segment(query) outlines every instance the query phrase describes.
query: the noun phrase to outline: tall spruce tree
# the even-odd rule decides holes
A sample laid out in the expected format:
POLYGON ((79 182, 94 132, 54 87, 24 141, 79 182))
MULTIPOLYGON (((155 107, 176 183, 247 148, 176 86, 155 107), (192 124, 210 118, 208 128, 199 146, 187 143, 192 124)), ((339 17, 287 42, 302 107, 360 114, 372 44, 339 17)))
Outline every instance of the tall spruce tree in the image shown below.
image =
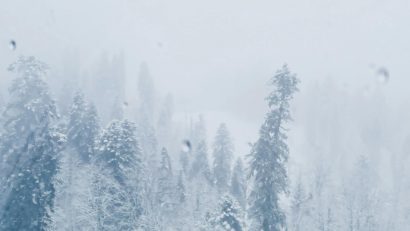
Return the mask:
POLYGON ((135 136, 136 128, 134 123, 125 120, 123 121, 113 121, 103 132, 99 140, 99 151, 96 162, 102 165, 104 169, 108 170, 113 177, 121 184, 128 184, 131 176, 137 171, 141 170, 141 156, 142 154, 137 140, 135 136))
POLYGON ((168 94, 164 100, 163 104, 162 102, 162 107, 159 113, 157 125, 157 132, 158 142, 163 146, 168 147, 169 150, 174 150, 172 149, 173 145, 172 139, 173 129, 173 115, 174 111, 173 107, 173 100, 172 95, 168 94))
POLYGON ((95 146, 95 141, 100 129, 99 125, 99 121, 96 109, 93 104, 88 104, 84 99, 84 95, 79 91, 75 94, 71 108, 67 131, 67 138, 69 146, 75 150, 76 150, 82 161, 88 163, 90 159, 94 152, 95 146))
POLYGON ((153 106, 154 108, 154 102, 155 98, 154 94, 154 83, 148 67, 147 63, 143 62, 140 66, 140 70, 138 78, 138 90, 140 102, 140 107, 141 113, 147 114, 146 115, 146 116, 152 118, 154 111, 153 106))
MULTIPOLYGON (((330 172, 325 168, 320 163, 315 170, 311 185, 311 192, 309 195, 308 212, 309 216, 308 217, 311 223, 309 226, 314 230, 325 231, 335 230, 335 222, 333 213, 335 212, 336 204, 337 204, 334 196, 335 194, 332 189, 330 178, 330 172)), ((306 228, 302 229, 306 231, 306 228)))
POLYGON ((145 160, 148 166, 156 166, 148 170, 152 171, 147 176, 151 182, 150 185, 152 186, 156 185, 155 180, 156 176, 157 164, 159 162, 158 155, 158 142, 156 130, 154 124, 154 119, 156 115, 155 110, 155 99, 156 99, 153 79, 149 71, 148 65, 144 61, 140 66, 140 70, 138 78, 138 102, 137 117, 138 133, 137 135, 140 142, 141 147, 145 156, 145 160))
POLYGON ((93 214, 94 210, 92 202, 92 172, 96 170, 90 163, 90 159, 94 157, 95 145, 95 140, 99 132, 98 116, 94 105, 86 102, 82 93, 79 90, 74 97, 70 112, 69 120, 67 128, 67 136, 68 142, 59 159, 59 168, 58 173, 54 179, 53 182, 56 189, 53 212, 51 214, 50 224, 52 228, 49 230, 66 230, 93 229, 96 225, 96 220, 93 214))
POLYGON ((221 124, 218 129, 213 146, 213 155, 214 159, 213 164, 213 171, 215 183, 219 192, 223 192, 229 190, 229 183, 231 172, 231 165, 233 153, 233 145, 230 136, 229 132, 225 124, 221 124))
POLYGON ((90 159, 92 159, 95 153, 97 139, 99 134, 100 134, 100 120, 96 107, 93 103, 89 102, 87 105, 84 118, 84 124, 85 126, 88 130, 88 132, 83 135, 83 137, 86 141, 87 144, 83 146, 83 152, 87 154, 88 153, 90 159))
POLYGON ((45 64, 33 57, 20 57, 15 63, 10 66, 9 70, 17 73, 18 77, 14 80, 10 89, 10 100, 6 107, 2 120, 4 121, 4 132, 1 136, 0 149, 2 164, 1 168, 2 174, 0 208, 0 230, 46 230, 49 217, 49 211, 53 209, 53 201, 55 190, 52 180, 57 171, 57 158, 66 137, 53 128, 53 122, 57 115, 55 104, 48 91, 48 87, 44 80, 47 68, 45 64))
POLYGON ((253 186, 250 193, 250 201, 249 216, 252 220, 251 228, 257 230, 271 231, 272 230, 279 230, 286 225, 286 219, 284 211, 279 206, 279 196, 288 191, 288 181, 286 164, 289 152, 286 142, 285 126, 291 119, 289 108, 289 101, 293 98, 293 94, 297 91, 297 84, 299 81, 294 74, 289 73, 287 65, 284 65, 280 70, 279 69, 269 83, 274 89, 267 98, 268 103, 270 110, 267 114, 264 122, 259 132, 260 137, 253 146, 249 156, 250 160, 250 171, 249 176, 253 181, 253 186))
POLYGON ((196 226, 195 230, 202 230, 204 229, 203 225, 206 223, 204 219, 206 214, 212 209, 214 208, 216 201, 213 199, 216 198, 213 186, 214 186, 214 182, 212 176, 208 160, 208 152, 206 143, 204 138, 198 142, 194 152, 194 157, 191 165, 190 176, 190 187, 189 187, 191 198, 190 196, 190 201, 192 204, 193 214, 193 219, 195 222, 194 226, 196 226))
POLYGON ((213 183, 212 178, 212 177, 209 165, 208 156, 208 151, 206 143, 204 140, 203 140, 198 143, 195 153, 194 159, 192 163, 191 170, 191 175, 190 173, 191 178, 195 178, 199 177, 205 179, 211 184, 213 183))
POLYGON ((291 215, 290 224, 291 230, 298 231, 303 230, 307 228, 306 224, 304 223, 304 219, 306 214, 309 214, 309 209, 307 203, 311 198, 312 197, 306 195, 305 189, 300 177, 299 177, 294 188, 293 189, 291 193, 291 202, 290 211, 291 215))
POLYGON ((230 186, 230 191, 231 193, 236 199, 242 207, 243 208, 247 207, 246 206, 246 179, 244 170, 241 158, 238 158, 236 162, 232 172, 232 176, 230 186))
MULTIPOLYGON (((179 162, 183 172, 185 173, 183 174, 188 174, 189 166, 189 155, 191 154, 191 150, 181 150, 180 153, 179 158, 179 162)), ((185 145, 187 144, 182 144, 185 145)), ((187 149, 189 149, 188 147, 187 149)))
POLYGON ((174 200, 173 195, 174 197, 173 188, 173 176, 172 172, 171 161, 167 151, 164 147, 161 152, 161 158, 159 170, 158 185, 158 189, 157 196, 159 205, 162 212, 170 212, 172 209, 174 202, 174 200))
MULTIPOLYGON (((199 120, 192 124, 191 123, 191 129, 190 133, 191 143, 193 147, 198 146, 198 145, 201 141, 206 140, 206 123, 203 115, 199 115, 198 119, 199 120)), ((192 123, 192 121, 190 122, 192 123)))
POLYGON ((343 190, 342 196, 343 200, 345 218, 344 227, 345 230, 382 230, 380 223, 381 220, 377 211, 381 210, 379 194, 377 187, 377 176, 369 160, 366 156, 360 155, 354 167, 352 175, 347 179, 349 179, 343 190))
POLYGON ((141 213, 141 204, 138 193, 140 189, 138 185, 142 167, 142 154, 135 134, 136 130, 136 126, 131 122, 126 120, 122 121, 113 121, 103 132, 99 140, 99 152, 96 158, 96 164, 100 167, 102 174, 96 178, 96 186, 101 189, 96 191, 98 200, 97 201, 98 213, 99 227, 103 230, 131 230, 135 228, 138 217, 141 213))
POLYGON ((185 178, 183 170, 180 170, 178 177, 176 188, 176 197, 177 201, 179 204, 183 204, 186 202, 187 196, 185 178))

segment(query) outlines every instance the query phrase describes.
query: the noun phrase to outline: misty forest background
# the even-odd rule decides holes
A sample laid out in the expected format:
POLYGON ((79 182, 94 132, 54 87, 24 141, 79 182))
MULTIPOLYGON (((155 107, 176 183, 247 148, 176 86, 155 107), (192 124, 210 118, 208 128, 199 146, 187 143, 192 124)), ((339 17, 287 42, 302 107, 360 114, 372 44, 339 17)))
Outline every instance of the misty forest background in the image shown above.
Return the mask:
POLYGON ((187 0, 75 0, 65 1, 43 0, 34 1, 2 0, 0 6, 0 231, 105 230, 192 230, 391 231, 410 231, 410 137, 409 44, 410 0, 283 1, 261 0, 256 1, 218 0, 197 1, 187 0))
POLYGON ((304 104, 298 104, 300 78, 284 64, 267 81, 270 93, 266 97, 266 114, 257 139, 250 142, 248 153, 237 153, 234 144, 235 134, 230 133, 229 120, 219 125, 216 134, 207 134, 206 117, 188 114, 183 120, 175 120, 172 95, 155 90, 154 80, 146 63, 140 64, 133 104, 125 100, 125 82, 124 59, 121 55, 111 56, 103 55, 97 69, 87 75, 74 74, 65 83, 55 83, 49 73, 52 68, 34 57, 21 57, 8 67, 12 77, 9 81, 8 93, 1 96, 1 128, 0 151, 1 163, 0 230, 321 230, 348 230, 352 231, 373 230, 407 230, 410 226, 410 183, 407 176, 408 154, 410 150, 408 129, 390 121, 406 119, 405 113, 397 113, 384 102, 383 89, 386 78, 373 88, 355 92, 341 88, 331 80, 305 87, 304 104))

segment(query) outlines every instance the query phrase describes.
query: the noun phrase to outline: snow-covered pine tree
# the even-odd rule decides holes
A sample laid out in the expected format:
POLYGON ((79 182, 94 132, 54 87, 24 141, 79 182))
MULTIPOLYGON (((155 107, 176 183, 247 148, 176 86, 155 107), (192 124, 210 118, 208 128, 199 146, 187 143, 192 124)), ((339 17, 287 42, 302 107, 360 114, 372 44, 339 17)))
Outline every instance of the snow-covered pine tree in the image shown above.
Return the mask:
POLYGON ((137 135, 138 139, 140 142, 142 151, 144 155, 144 162, 148 164, 146 165, 152 167, 146 170, 150 172, 146 174, 149 174, 145 177, 149 177, 151 181, 151 186, 152 186, 156 185, 155 181, 157 177, 156 175, 156 171, 158 164, 159 160, 158 155, 158 144, 155 131, 153 127, 147 123, 149 122, 147 121, 143 122, 139 122, 141 123, 138 125, 138 131, 137 135))
POLYGON ((232 176, 230 186, 230 190, 231 194, 235 197, 238 202, 242 207, 242 208, 246 208, 246 177, 241 158, 238 158, 236 162, 232 172, 232 176))
POLYGON ((179 204, 183 204, 186 202, 187 196, 185 178, 183 170, 180 170, 178 177, 176 188, 176 199, 179 204))
MULTIPOLYGON (((191 150, 181 150, 179 159, 180 165, 184 174, 188 174, 189 168, 189 155, 192 153, 191 150)), ((190 147, 186 148, 189 149, 189 148, 190 147)), ((187 144, 182 144, 185 145, 187 144)))
POLYGON ((311 189, 310 200, 308 204, 309 216, 309 222, 307 226, 311 227, 312 230, 327 231, 335 230, 336 225, 334 218, 334 213, 337 207, 337 200, 334 192, 332 192, 331 182, 329 178, 331 173, 320 164, 316 169, 313 177, 311 189))
POLYGON ((290 224, 290 229, 294 231, 298 231, 305 230, 307 226, 304 226, 304 218, 308 213, 309 212, 307 203, 310 201, 311 197, 306 195, 306 192, 303 184, 302 183, 301 178, 299 177, 294 188, 291 192, 291 197, 292 195, 291 202, 290 211, 291 215, 290 224))
MULTIPOLYGON (((140 230, 162 230, 162 221, 161 216, 158 210, 158 202, 156 197, 158 182, 158 166, 159 160, 157 152, 158 152, 158 144, 154 128, 151 124, 152 120, 147 118, 146 114, 151 112, 145 112, 145 110, 152 110, 144 107, 151 107, 146 102, 140 105, 138 119, 138 131, 137 135, 141 145, 144 154, 143 159, 144 164, 143 171, 144 176, 141 180, 141 192, 143 212, 140 218, 138 226, 140 230)), ((146 96, 149 98, 152 96, 146 96)), ((151 92, 150 90, 147 94, 151 92)))
POLYGON ((379 202, 380 203, 376 182, 376 173, 370 164, 368 158, 362 155, 361 155, 357 161, 352 174, 348 179, 343 190, 342 199, 343 197, 344 212, 345 218, 343 226, 345 230, 379 230, 381 219, 379 219, 380 214, 376 213, 381 209, 379 202))
POLYGON ((153 127, 148 124, 148 120, 144 123, 139 123, 137 136, 139 141, 140 141, 143 154, 143 162, 144 164, 142 172, 143 172, 143 179, 141 179, 141 192, 143 197, 142 201, 143 212, 139 226, 143 230, 161 230, 161 217, 158 210, 157 197, 156 197, 158 182, 157 184, 158 176, 158 164, 159 160, 157 152, 157 141, 153 127))
POLYGON ((139 193, 140 188, 139 183, 139 178, 141 177, 142 163, 142 154, 135 135, 136 127, 132 122, 125 120, 123 121, 113 121, 103 132, 99 140, 98 148, 99 152, 96 158, 96 163, 102 173, 96 180, 96 186, 101 189, 96 191, 98 213, 99 227, 104 230, 131 230, 136 227, 138 217, 141 213, 141 205, 139 193))
POLYGON ((187 191, 190 189, 190 185, 185 179, 185 175, 183 171, 184 170, 180 170, 176 180, 175 186, 174 202, 175 200, 175 207, 170 219, 170 226, 172 225, 174 229, 180 231, 186 231, 195 229, 192 227, 193 221, 192 205, 190 199, 190 191, 187 191))
POLYGON ((2 161, 1 172, 0 230, 46 230, 50 212, 53 208, 53 202, 55 190, 52 180, 57 171, 57 157, 65 141, 65 136, 53 129, 53 123, 57 115, 55 104, 48 91, 48 87, 43 79, 47 68, 45 64, 33 57, 21 57, 8 68, 19 75, 14 79, 10 91, 10 100, 6 107, 2 120, 5 132, 1 135, 0 152, 2 161))
POLYGON ((286 225, 286 219, 285 214, 279 206, 279 196, 288 191, 288 181, 286 165, 288 158, 289 151, 286 142, 285 126, 287 122, 291 120, 289 108, 289 101, 293 98, 293 94, 297 91, 297 84, 299 81, 294 74, 289 73, 287 65, 284 65, 280 70, 279 69, 269 83, 275 88, 267 98, 268 103, 270 110, 267 114, 264 122, 259 132, 260 136, 258 140, 253 146, 249 156, 250 160, 250 171, 249 176, 253 181, 253 186, 250 193, 250 198, 249 216, 252 221, 251 228, 257 230, 271 231, 272 230, 279 230, 286 225))
POLYGON ((228 191, 229 187, 229 183, 231 172, 231 164, 233 156, 233 145, 230 136, 229 131, 224 123, 219 126, 215 139, 213 146, 213 158, 214 156, 213 165, 213 172, 214 176, 215 184, 219 192, 223 192, 228 191))
POLYGON ((172 211, 174 204, 173 176, 170 158, 166 149, 162 147, 160 166, 158 170, 159 174, 158 181, 158 189, 157 196, 159 207, 161 211, 161 212, 166 213, 172 211))
MULTIPOLYGON (((149 72, 148 66, 144 61, 140 66, 140 70, 138 78, 138 112, 137 117, 138 133, 137 135, 141 145, 142 150, 145 155, 145 160, 148 166, 152 166, 151 171, 155 173, 157 165, 159 161, 158 156, 158 141, 154 125, 155 111, 155 92, 153 79, 149 72)), ((155 174, 151 173, 151 176, 146 176, 152 178, 156 178, 155 174)), ((156 185, 154 181, 156 179, 152 179, 151 185, 156 185)))
POLYGON ((205 171, 209 171, 209 177, 211 172, 209 166, 207 153, 208 149, 207 150, 206 134, 205 121, 202 115, 200 115, 199 120, 194 123, 191 118, 190 124, 189 135, 189 140, 184 140, 182 146, 183 144, 182 150, 180 154, 180 161, 182 168, 185 172, 189 180, 190 180, 197 175, 199 169, 196 169, 199 163, 203 161, 203 162, 207 164, 203 165, 208 169, 205 171), (206 153, 205 156, 198 155, 201 153, 206 153), (200 160, 202 159, 206 159, 206 161, 200 160))
POLYGON ((124 87, 125 86, 124 57, 121 53, 117 55, 112 56, 107 53, 103 53, 100 58, 99 64, 97 69, 92 78, 88 86, 87 95, 90 95, 92 100, 96 103, 101 119, 104 123, 109 122, 112 115, 112 107, 117 96, 119 96, 119 99, 123 99, 124 87))
POLYGON ((154 124, 155 106, 155 92, 153 79, 149 72, 148 66, 145 62, 140 64, 140 70, 138 78, 138 98, 139 104, 138 113, 138 117, 139 125, 142 121, 153 127, 154 124))
POLYGON ((198 143, 198 144, 196 148, 195 153, 194 159, 192 163, 190 174, 191 179, 199 177, 207 180, 209 184, 213 184, 212 177, 209 165, 208 156, 208 151, 206 143, 204 140, 203 140, 198 143))
POLYGON ((244 216, 243 211, 241 207, 234 198, 228 195, 224 195, 219 203, 217 211, 211 216, 210 221, 213 227, 213 230, 222 231, 240 231, 244 230, 244 221, 243 223, 244 216))
POLYGON ((78 134, 82 129, 84 113, 86 109, 86 104, 83 93, 79 90, 78 89, 73 98, 71 106, 69 113, 68 129, 67 134, 67 140, 69 144, 70 144, 74 143, 77 144, 79 139, 80 141, 81 139, 78 134))
POLYGON ((136 128, 134 123, 125 120, 123 121, 113 121, 103 132, 99 140, 98 146, 99 152, 96 160, 105 170, 110 171, 110 174, 121 184, 130 184, 131 177, 141 169, 141 156, 142 154, 137 140, 135 136, 136 128))
MULTIPOLYGON (((206 140, 206 125, 205 120, 203 115, 199 115, 198 119, 199 120, 192 124, 191 123, 191 129, 190 133, 191 141, 192 146, 194 147, 198 146, 201 141, 206 140)), ((190 122, 192 123, 192 121, 190 122)))
POLYGON ((56 194, 54 202, 54 209, 51 214, 50 223, 51 227, 50 230, 74 230, 85 229, 90 230, 95 229, 97 223, 94 215, 94 210, 92 202, 93 197, 92 192, 93 174, 96 170, 94 165, 90 165, 90 159, 94 157, 95 145, 95 140, 99 132, 98 116, 95 108, 93 104, 87 104, 82 93, 79 90, 75 95, 71 108, 67 131, 68 144, 66 146, 59 159, 59 169, 57 174, 53 181, 56 188, 56 194))
POLYGON ((95 106, 92 104, 88 104, 84 99, 84 95, 79 91, 75 94, 71 108, 70 113, 69 121, 67 127, 67 135, 68 145, 76 151, 83 162, 88 163, 93 155, 95 147, 95 141, 100 129, 98 115, 95 106))
POLYGON ((96 144, 98 136, 100 133, 100 120, 96 107, 93 102, 92 104, 90 101, 87 105, 84 118, 85 122, 84 123, 86 127, 89 131, 83 135, 84 139, 87 140, 88 145, 84 145, 83 147, 84 152, 88 152, 90 156, 91 159, 95 153, 96 148, 96 144))
POLYGON ((205 214, 211 212, 217 202, 215 193, 214 183, 209 164, 208 155, 208 150, 206 140, 206 135, 204 119, 201 115, 199 121, 195 125, 192 136, 191 142, 193 149, 192 153, 193 155, 189 172, 189 202, 191 209, 194 230, 195 229, 202 230, 205 223, 205 214))
POLYGON ((194 223, 193 225, 195 230, 207 230, 204 225, 206 225, 205 215, 210 212, 215 208, 217 201, 216 189, 214 187, 213 181, 208 162, 206 142, 204 140, 199 142, 194 153, 194 158, 192 162, 189 186, 189 202, 191 206, 194 223))
POLYGON ((162 107, 159 113, 159 116, 157 124, 157 135, 159 144, 168 148, 170 151, 174 150, 175 144, 173 144, 172 140, 173 128, 172 124, 174 107, 173 104, 173 98, 171 94, 168 94, 165 98, 163 104, 162 102, 162 107))

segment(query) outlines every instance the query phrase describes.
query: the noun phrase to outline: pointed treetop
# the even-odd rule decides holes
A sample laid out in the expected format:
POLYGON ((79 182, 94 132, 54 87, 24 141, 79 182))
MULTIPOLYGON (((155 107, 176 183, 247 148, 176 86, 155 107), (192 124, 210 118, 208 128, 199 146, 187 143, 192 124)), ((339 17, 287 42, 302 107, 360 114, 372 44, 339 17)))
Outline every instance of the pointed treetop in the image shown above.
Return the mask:
POLYGON ((17 61, 11 64, 8 68, 8 70, 17 73, 21 74, 25 76, 29 75, 32 76, 40 77, 40 75, 45 75, 47 70, 49 69, 47 65, 43 62, 38 60, 33 56, 27 56, 29 57, 21 56, 20 56, 17 61))
POLYGON ((276 89, 270 93, 270 94, 267 98, 268 103, 270 108, 271 106, 277 105, 281 102, 285 102, 288 101, 293 98, 293 93, 294 93, 298 91, 297 84, 300 82, 296 75, 297 74, 292 74, 289 70, 287 64, 284 64, 281 69, 279 69, 271 79, 269 82, 269 85, 274 86, 276 89))

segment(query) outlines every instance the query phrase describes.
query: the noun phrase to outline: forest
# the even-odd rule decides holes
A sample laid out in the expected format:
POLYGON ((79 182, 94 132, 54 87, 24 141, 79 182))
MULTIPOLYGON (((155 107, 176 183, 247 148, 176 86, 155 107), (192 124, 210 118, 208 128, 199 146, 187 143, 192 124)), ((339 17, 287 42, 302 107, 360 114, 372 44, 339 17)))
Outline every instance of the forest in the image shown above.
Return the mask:
MULTIPOLYGON (((226 123, 220 124, 212 140, 207 141, 205 117, 190 118, 189 126, 182 130, 173 119, 173 104, 171 94, 165 97, 159 111, 155 112, 152 80, 146 64, 142 64, 138 80, 138 105, 135 109, 135 118, 124 114, 128 102, 120 100, 121 86, 100 87, 107 90, 98 92, 98 97, 105 97, 102 116, 96 106, 81 88, 64 87, 63 98, 56 100, 50 92, 46 77, 50 66, 32 56, 21 56, 7 68, 13 75, 7 99, 2 105, 0 150, 1 164, 0 230, 246 230, 358 230, 405 230, 408 225, 409 203, 401 193, 408 189, 408 183, 405 177, 398 179, 400 188, 389 191, 382 187, 381 170, 374 167, 377 156, 357 155, 350 169, 344 166, 344 173, 324 157, 314 166, 310 175, 300 173, 291 175, 288 160, 293 151, 289 146, 288 137, 292 122, 291 107, 293 96, 298 94, 299 79, 285 64, 274 73, 267 84, 271 90, 266 97, 266 114, 259 130, 259 138, 249 145, 249 152, 244 156, 235 155, 233 138, 226 123)), ((120 62, 113 58, 111 71, 104 81, 96 81, 92 85, 109 83, 108 78, 119 79, 120 62)), ((377 138, 378 132, 372 130, 362 134, 364 140, 367 135, 370 142, 377 138)), ((397 176, 405 171, 405 165, 400 169, 391 169, 397 176)), ((333 161, 342 166, 343 161, 335 155, 333 161)), ((315 142, 315 136, 311 136, 311 143, 315 142)), ((343 126, 332 121, 333 126, 343 126)), ((326 125, 326 117, 320 121, 326 125)))
POLYGON ((268 0, 245 1, 237 0, 74 0, 66 1, 44 0, 1 0, 0 5, 0 231, 410 231, 410 69, 407 64, 410 59, 410 0, 294 0, 290 1, 268 0))

